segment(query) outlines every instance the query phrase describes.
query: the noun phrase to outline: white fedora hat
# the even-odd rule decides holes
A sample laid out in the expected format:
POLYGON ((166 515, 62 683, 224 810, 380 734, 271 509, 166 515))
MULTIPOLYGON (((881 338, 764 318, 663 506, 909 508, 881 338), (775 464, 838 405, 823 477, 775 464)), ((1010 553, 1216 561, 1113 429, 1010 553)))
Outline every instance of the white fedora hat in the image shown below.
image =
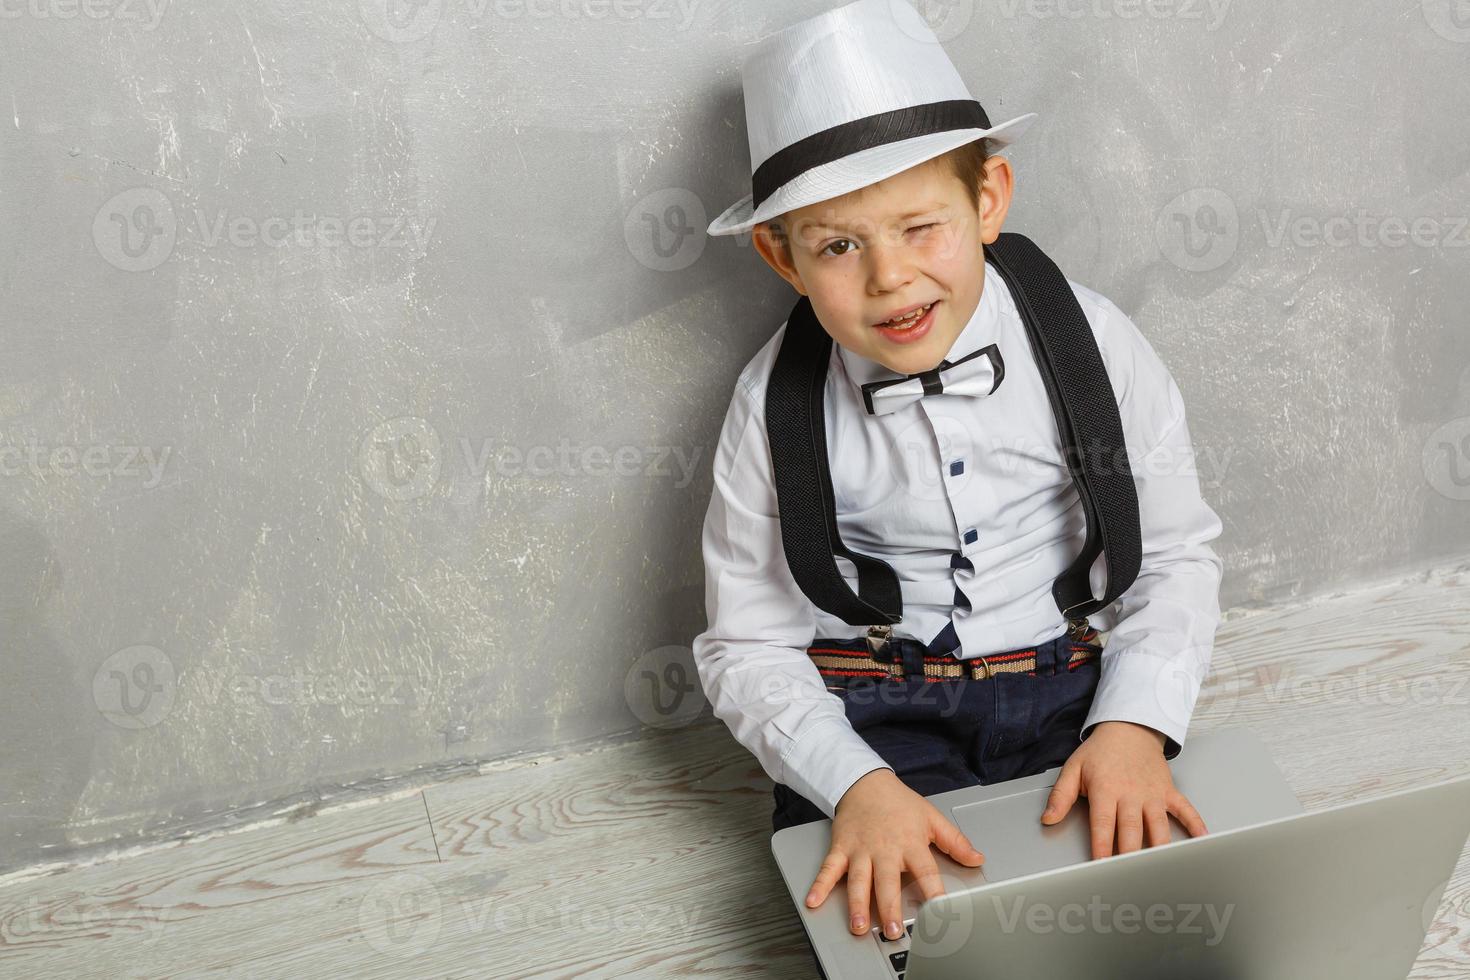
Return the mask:
POLYGON ((708 226, 708 235, 737 234, 790 210, 834 198, 889 177, 979 138, 989 138, 1001 147, 1017 139, 1037 116, 1027 112, 993 127, 927 24, 907 0, 858 0, 792 25, 760 40, 741 65, 752 174, 752 192, 733 204, 708 226))

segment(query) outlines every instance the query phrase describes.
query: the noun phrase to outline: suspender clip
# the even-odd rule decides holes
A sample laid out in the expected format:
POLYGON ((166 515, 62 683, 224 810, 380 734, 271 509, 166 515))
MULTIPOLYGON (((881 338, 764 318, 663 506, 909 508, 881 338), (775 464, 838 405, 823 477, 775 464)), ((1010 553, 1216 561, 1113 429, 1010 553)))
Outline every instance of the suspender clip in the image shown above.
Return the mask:
POLYGON ((891 653, 888 649, 888 643, 892 633, 892 626, 885 624, 869 626, 866 637, 869 652, 874 660, 883 663, 892 663, 891 653))

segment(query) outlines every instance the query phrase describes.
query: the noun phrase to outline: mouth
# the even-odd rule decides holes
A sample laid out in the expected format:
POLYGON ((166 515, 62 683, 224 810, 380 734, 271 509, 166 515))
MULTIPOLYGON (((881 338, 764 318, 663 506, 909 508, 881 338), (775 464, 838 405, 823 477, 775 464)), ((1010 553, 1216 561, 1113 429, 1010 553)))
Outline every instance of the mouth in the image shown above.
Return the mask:
POLYGON ((913 342, 925 335, 934 319, 934 311, 940 301, 935 301, 913 307, 890 319, 873 325, 883 335, 889 339, 900 342, 913 342))

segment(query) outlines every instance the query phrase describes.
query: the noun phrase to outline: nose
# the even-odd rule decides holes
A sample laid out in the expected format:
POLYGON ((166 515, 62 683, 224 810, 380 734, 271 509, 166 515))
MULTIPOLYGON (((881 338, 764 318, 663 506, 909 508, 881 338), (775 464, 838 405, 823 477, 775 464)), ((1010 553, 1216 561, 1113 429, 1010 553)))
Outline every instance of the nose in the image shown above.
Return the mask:
POLYGON ((907 249, 901 245, 883 244, 871 244, 867 251, 870 288, 875 294, 891 293, 900 290, 914 279, 915 272, 913 263, 907 249))

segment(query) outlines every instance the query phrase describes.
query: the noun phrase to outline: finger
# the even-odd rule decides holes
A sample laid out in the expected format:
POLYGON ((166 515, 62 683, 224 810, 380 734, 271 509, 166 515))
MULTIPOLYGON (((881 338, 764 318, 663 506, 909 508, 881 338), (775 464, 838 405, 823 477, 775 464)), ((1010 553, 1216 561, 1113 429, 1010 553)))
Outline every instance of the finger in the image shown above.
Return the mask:
POLYGON ((821 904, 846 871, 848 862, 845 853, 832 848, 828 853, 806 898, 807 907, 816 908, 821 904))
POLYGON ((860 935, 868 930, 868 914, 871 891, 871 880, 872 864, 867 854, 861 853, 849 858, 847 895, 850 932, 860 935))
POLYGON ((1113 848, 1117 801, 1110 797, 1095 798, 1089 797, 1092 855, 1094 859, 1111 855, 1113 848))
POLYGON ((944 894, 944 887, 938 866, 932 856, 932 852, 926 847, 921 851, 917 851, 907 857, 907 863, 924 901, 944 894))
POLYGON ((1130 797, 1120 801, 1117 811, 1116 826, 1118 853, 1126 853, 1141 850, 1143 841, 1143 822, 1141 801, 1130 797))
POLYGON ((1172 837, 1167 811, 1162 801, 1152 801, 1144 806, 1144 820, 1149 840, 1149 846, 1154 846, 1169 843, 1172 837))
POLYGON ((891 939, 897 938, 903 930, 900 920, 901 873, 902 863, 896 858, 875 860, 874 871, 878 919, 884 935, 891 939))
POLYGON ((1202 818, 1190 801, 1181 793, 1175 791, 1171 796, 1166 798, 1167 809, 1174 814, 1192 837, 1205 835, 1208 831, 1202 818))
POLYGON ((946 818, 935 808, 931 816, 931 833, 935 844, 943 851, 958 862, 973 865, 984 863, 984 854, 976 849, 966 835, 951 821, 946 818))
POLYGON ((1070 759, 1064 765, 1057 781, 1050 793, 1041 818, 1043 823, 1053 823, 1065 817, 1075 803, 1080 790, 1080 766, 1072 763, 1070 759))

